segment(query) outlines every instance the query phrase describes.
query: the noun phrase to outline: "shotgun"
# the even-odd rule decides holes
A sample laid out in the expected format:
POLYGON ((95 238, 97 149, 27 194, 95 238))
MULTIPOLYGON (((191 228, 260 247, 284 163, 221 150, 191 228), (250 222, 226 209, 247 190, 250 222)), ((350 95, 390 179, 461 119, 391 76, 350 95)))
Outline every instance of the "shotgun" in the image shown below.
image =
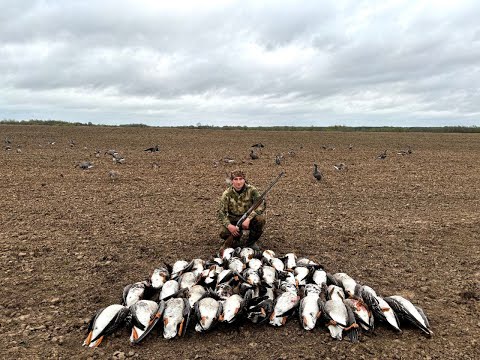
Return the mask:
POLYGON ((252 212, 259 207, 265 198, 266 195, 280 179, 285 173, 283 170, 274 180, 269 186, 252 205, 242 216, 238 221, 236 225, 237 228, 241 233, 242 229, 242 225, 243 223, 252 212))

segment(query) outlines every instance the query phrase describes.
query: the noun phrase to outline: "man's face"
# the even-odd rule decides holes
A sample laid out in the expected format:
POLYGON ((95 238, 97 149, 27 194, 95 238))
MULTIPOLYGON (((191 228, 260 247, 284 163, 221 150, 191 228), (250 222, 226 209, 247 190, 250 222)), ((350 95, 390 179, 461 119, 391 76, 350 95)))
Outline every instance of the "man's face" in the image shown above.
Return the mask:
POLYGON ((232 179, 232 184, 233 186, 236 191, 240 191, 243 187, 245 184, 245 179, 242 177, 236 177, 232 179))

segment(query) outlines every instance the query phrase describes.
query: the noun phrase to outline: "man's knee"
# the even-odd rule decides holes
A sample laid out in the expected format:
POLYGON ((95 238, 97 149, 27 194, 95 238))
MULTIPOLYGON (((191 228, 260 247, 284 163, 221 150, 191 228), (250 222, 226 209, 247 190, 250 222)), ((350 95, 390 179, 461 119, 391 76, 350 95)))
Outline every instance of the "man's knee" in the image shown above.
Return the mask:
POLYGON ((256 230, 259 231, 263 230, 263 226, 264 227, 266 222, 265 217, 261 215, 258 215, 254 217, 251 222, 251 228, 256 230))

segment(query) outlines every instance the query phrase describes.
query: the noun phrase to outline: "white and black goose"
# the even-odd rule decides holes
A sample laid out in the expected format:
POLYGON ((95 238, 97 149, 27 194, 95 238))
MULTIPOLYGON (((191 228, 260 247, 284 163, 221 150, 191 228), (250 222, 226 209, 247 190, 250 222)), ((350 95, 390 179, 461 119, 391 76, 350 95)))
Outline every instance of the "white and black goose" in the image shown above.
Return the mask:
POLYGON ((305 295, 300 301, 299 308, 299 312, 300 322, 303 328, 308 331, 312 330, 315 328, 317 321, 320 317, 323 311, 325 299, 325 297, 321 298, 322 289, 319 285, 313 284, 306 284, 304 290, 305 295))
POLYGON ((283 282, 280 287, 281 291, 283 291, 274 301, 274 309, 270 316, 270 325, 277 326, 281 326, 285 325, 288 317, 295 311, 298 306, 300 298, 297 293, 297 289, 296 286, 286 282, 283 282))
POLYGON ((418 307, 413 304, 407 299, 403 297, 398 295, 386 297, 384 299, 396 313, 400 319, 413 325, 420 329, 429 336, 434 335, 430 328, 429 322, 427 318, 422 309, 418 307))
POLYGON ((216 297, 214 294, 208 293, 194 304, 194 308, 197 322, 194 329, 198 332, 204 332, 209 330, 213 328, 215 324, 219 321, 220 316, 222 313, 222 302, 216 298, 212 297, 212 295, 216 297))
POLYGON ((328 299, 325 303, 324 309, 325 317, 328 320, 327 327, 330 333, 331 337, 341 341, 343 337, 343 330, 347 327, 348 319, 348 312, 346 307, 343 301, 345 297, 343 289, 338 286, 334 285, 328 285, 328 299))
POLYGON ((184 335, 189 323, 190 313, 191 309, 188 300, 183 298, 172 298, 165 302, 165 308, 163 314, 163 321, 164 327, 163 334, 164 338, 169 339, 184 335))
POLYGON ((159 296, 159 300, 166 300, 171 297, 175 295, 179 290, 179 283, 175 280, 168 280, 163 286, 161 289, 159 296))
POLYGON ((157 290, 161 289, 165 282, 169 280, 170 276, 170 272, 166 266, 162 266, 164 267, 159 267, 154 269, 150 278, 151 286, 153 289, 157 290))
POLYGON ((134 304, 139 300, 143 299, 145 292, 150 286, 149 281, 142 281, 138 282, 125 286, 123 293, 123 305, 129 307, 134 304))
POLYGON ((363 285, 362 288, 362 298, 368 306, 372 312, 375 319, 379 321, 387 324, 395 330, 401 332, 399 320, 397 315, 390 305, 370 287, 363 285))
POLYGON ((95 347, 99 346, 105 336, 108 336, 124 325, 128 315, 130 314, 129 308, 123 305, 118 304, 114 304, 98 310, 92 318, 88 326, 88 333, 87 338, 83 341, 83 346, 95 347))
POLYGON ((143 340, 151 331, 162 317, 165 305, 163 301, 159 303, 149 300, 140 300, 130 307, 130 311, 132 316, 132 329, 130 339, 131 344, 137 344, 143 340))

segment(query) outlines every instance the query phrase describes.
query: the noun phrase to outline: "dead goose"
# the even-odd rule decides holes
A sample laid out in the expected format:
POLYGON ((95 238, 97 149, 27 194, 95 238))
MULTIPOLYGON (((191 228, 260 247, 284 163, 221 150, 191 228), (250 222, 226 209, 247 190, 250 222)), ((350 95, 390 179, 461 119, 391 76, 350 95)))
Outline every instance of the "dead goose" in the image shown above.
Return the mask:
POLYGON ((171 279, 171 280, 166 281, 164 285, 162 287, 159 296, 159 300, 166 300, 171 297, 175 295, 179 290, 179 283, 175 280, 171 279))
POLYGON ((164 327, 163 334, 164 338, 169 339, 184 335, 189 323, 191 309, 188 300, 183 298, 172 298, 165 302, 165 308, 163 314, 163 319, 164 327))
POLYGON ((297 293, 297 289, 294 285, 286 283, 282 283, 280 290, 283 291, 274 301, 274 307, 273 311, 270 316, 269 321, 270 325, 277 326, 282 326, 286 323, 288 316, 292 314, 299 304, 300 298, 297 293))
POLYGON ((149 281, 141 281, 143 282, 138 282, 125 286, 123 293, 123 305, 129 307, 137 302, 143 298, 146 290, 150 287, 149 281))
POLYGON ((417 327, 430 336, 434 334, 430 329, 429 321, 428 320, 422 309, 414 305, 408 300, 403 297, 398 295, 386 297, 384 299, 390 306, 398 316, 401 319, 417 327))
POLYGON ((168 281, 170 277, 170 272, 168 269, 168 267, 164 266, 165 267, 161 267, 154 269, 152 274, 150 278, 150 280, 152 288, 157 290, 162 288, 166 281, 168 281))
POLYGON ((300 300, 299 311, 300 322, 302 326, 305 330, 309 331, 315 328, 317 321, 320 317, 323 311, 325 299, 325 297, 321 298, 322 289, 319 285, 311 284, 306 284, 304 291, 305 296, 300 300))
POLYGON ((222 313, 222 303, 215 298, 211 297, 212 293, 206 293, 204 297, 199 300, 195 303, 194 309, 197 320, 197 322, 194 329, 198 332, 202 332, 210 330, 219 320, 220 316, 222 313))
POLYGON ((150 332, 161 318, 166 304, 162 301, 159 303, 149 300, 140 300, 129 308, 132 316, 132 329, 130 339, 131 344, 137 344, 143 340, 150 332))
POLYGON ((358 298, 349 298, 344 301, 344 304, 352 310, 357 321, 364 330, 369 331, 374 331, 374 318, 372 313, 364 301, 358 298))
POLYGON ((102 341, 104 337, 109 335, 125 324, 126 319, 130 312, 129 308, 125 306, 117 304, 115 304, 98 310, 91 320, 88 326, 88 333, 87 337, 83 343, 83 346, 98 347, 102 341))

